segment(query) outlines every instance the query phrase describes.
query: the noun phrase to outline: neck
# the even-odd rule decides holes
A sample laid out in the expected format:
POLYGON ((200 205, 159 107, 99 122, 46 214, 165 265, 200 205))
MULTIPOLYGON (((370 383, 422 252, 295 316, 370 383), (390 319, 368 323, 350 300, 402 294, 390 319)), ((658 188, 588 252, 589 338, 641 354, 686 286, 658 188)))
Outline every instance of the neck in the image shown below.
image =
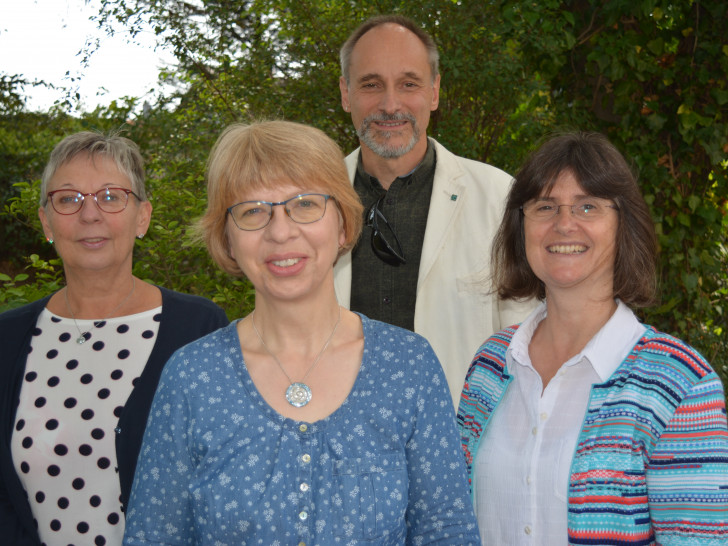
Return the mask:
POLYGON ((88 282, 82 281, 77 277, 70 275, 66 278, 67 283, 64 296, 67 300, 70 312, 74 314, 76 319, 88 319, 111 318, 117 315, 131 300, 136 290, 137 281, 130 273, 125 276, 112 279, 99 275, 88 282))
POLYGON ((316 353, 320 350, 323 340, 329 336, 341 313, 339 304, 333 294, 330 299, 312 306, 308 303, 301 305, 293 305, 289 303, 274 304, 256 299, 254 318, 256 326, 268 347, 275 353, 284 352, 288 349, 293 349, 303 354, 309 354, 316 353))
POLYGON ((547 295, 546 301, 548 316, 539 324, 538 332, 553 348, 564 361, 581 351, 586 345, 610 319, 617 307, 616 302, 611 296, 599 299, 559 298, 547 295))
POLYGON ((425 137, 420 139, 412 150, 405 155, 395 158, 384 158, 376 154, 363 144, 361 144, 362 164, 366 172, 377 179, 385 190, 388 190, 391 185, 397 177, 403 176, 408 174, 420 164, 424 158, 427 150, 427 138, 425 137))

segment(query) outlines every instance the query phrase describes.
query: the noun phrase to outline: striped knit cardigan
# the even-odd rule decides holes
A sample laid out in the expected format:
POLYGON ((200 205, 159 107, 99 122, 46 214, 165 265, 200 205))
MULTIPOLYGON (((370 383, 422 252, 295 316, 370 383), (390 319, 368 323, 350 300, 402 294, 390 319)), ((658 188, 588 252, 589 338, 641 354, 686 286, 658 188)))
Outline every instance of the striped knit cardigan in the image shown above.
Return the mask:
MULTIPOLYGON (((568 493, 568 545, 590 545, 727 545, 728 541, 728 429, 724 394, 719 377, 697 351, 673 337, 649 328, 606 383, 593 385, 587 409, 571 465, 568 493)), ((505 354, 517 326, 496 333, 480 349, 468 371, 457 415, 472 491, 473 485, 473 462, 491 416, 512 379, 506 370, 505 354)))

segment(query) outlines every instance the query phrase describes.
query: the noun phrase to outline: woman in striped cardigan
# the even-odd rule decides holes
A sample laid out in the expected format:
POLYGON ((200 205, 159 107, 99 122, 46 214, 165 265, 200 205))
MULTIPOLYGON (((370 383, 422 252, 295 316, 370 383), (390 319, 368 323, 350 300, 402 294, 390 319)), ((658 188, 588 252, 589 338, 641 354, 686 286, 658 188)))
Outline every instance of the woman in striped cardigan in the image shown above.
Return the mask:
POLYGON ((728 544, 728 434, 724 393, 719 377, 696 350, 677 339, 640 323, 631 309, 654 302, 656 241, 650 213, 624 157, 600 134, 569 133, 550 139, 530 157, 515 178, 493 251, 494 290, 504 299, 539 297, 543 302, 523 323, 495 334, 479 349, 468 371, 458 411, 458 420, 483 544, 728 544))

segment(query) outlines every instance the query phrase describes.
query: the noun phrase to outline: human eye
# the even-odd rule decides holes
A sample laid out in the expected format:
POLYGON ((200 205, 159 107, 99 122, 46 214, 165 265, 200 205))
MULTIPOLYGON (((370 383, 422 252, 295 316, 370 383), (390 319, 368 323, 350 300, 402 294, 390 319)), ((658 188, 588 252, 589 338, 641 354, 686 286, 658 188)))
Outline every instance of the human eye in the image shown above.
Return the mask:
POLYGON ((532 205, 531 210, 534 215, 543 217, 552 216, 556 211, 557 207, 553 203, 545 202, 537 202, 532 205))
POLYGON ((358 85, 361 90, 377 90, 380 86, 380 81, 375 78, 368 78, 360 80, 358 85))
POLYGON ((56 200, 59 205, 68 205, 77 203, 81 198, 81 196, 78 192, 68 191, 56 193, 56 200))
POLYGON ((589 200, 580 202, 576 207, 578 213, 584 216, 593 216, 597 215, 601 212, 603 207, 596 201, 589 200))
POLYGON ((237 216, 241 218, 252 218, 266 214, 267 214, 267 206, 263 203, 252 203, 248 204, 242 204, 235 208, 238 212, 237 216))
POLYGON ((319 207, 320 205, 317 199, 313 196, 303 196, 295 201, 293 204, 294 207, 304 209, 311 209, 319 207))
POLYGON ((97 200, 101 201, 105 203, 114 203, 124 199, 124 192, 120 190, 112 189, 101 190, 97 195, 97 200))
POLYGON ((295 214, 304 214, 308 215, 312 214, 316 214, 322 209, 324 200, 322 196, 313 194, 308 195, 302 195, 295 198, 288 203, 288 210, 295 214))

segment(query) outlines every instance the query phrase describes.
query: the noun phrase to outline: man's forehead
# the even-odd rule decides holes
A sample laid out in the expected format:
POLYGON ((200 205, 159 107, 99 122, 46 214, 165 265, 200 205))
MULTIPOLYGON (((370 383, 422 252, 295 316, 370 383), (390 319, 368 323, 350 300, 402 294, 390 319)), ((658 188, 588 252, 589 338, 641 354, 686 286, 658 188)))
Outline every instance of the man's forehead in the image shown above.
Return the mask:
POLYGON ((430 71, 429 57, 425 46, 417 36, 407 29, 398 25, 388 24, 371 29, 358 40, 352 51, 350 61, 350 72, 361 72, 356 76, 357 80, 388 76, 415 77, 423 78, 427 77, 430 71))

